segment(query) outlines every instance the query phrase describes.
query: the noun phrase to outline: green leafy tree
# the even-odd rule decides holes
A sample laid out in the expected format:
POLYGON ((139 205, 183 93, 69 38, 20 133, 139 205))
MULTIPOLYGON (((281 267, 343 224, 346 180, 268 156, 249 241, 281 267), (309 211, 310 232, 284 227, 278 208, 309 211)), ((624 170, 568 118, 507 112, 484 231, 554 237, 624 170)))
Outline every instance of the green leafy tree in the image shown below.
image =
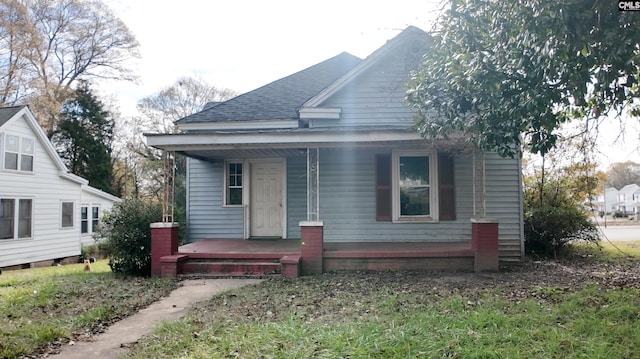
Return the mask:
POLYGON ((584 1, 525 0, 521 1, 483 0, 451 0, 449 8, 443 15, 432 49, 427 53, 424 63, 410 82, 406 98, 409 105, 417 110, 416 127, 425 138, 441 138, 462 135, 482 149, 496 151, 503 156, 517 156, 523 148, 534 153, 546 154, 556 143, 559 127, 571 119, 595 120, 609 114, 622 114, 625 108, 633 109, 633 101, 640 96, 638 81, 640 61, 640 17, 637 13, 619 11, 617 2, 606 0, 584 1))
POLYGON ((86 82, 82 82, 80 86, 75 92, 75 96, 63 104, 59 122, 51 141, 56 146, 61 157, 71 172, 88 180, 90 185, 109 193, 115 194, 112 186, 113 180, 113 172, 111 152, 111 147, 113 140, 114 120, 104 108, 102 102, 94 95, 86 82))

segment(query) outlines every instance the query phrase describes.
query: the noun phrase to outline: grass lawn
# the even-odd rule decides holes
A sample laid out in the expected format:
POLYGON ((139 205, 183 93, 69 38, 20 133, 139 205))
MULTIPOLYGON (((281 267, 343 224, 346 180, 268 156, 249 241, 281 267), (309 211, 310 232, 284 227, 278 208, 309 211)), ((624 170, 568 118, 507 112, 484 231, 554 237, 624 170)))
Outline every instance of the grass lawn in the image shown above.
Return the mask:
POLYGON ((107 325, 144 307, 169 293, 176 285, 175 281, 153 279, 125 278, 112 274, 106 260, 92 263, 92 271, 83 272, 83 264, 12 271, 4 271, 0 277, 0 358, 16 358, 29 355, 34 355, 71 340, 80 340, 102 331, 107 325))
POLYGON ((597 358, 640 358, 640 258, 636 247, 623 256, 613 248, 579 247, 569 260, 529 263, 493 274, 413 272, 375 272, 329 273, 292 279, 274 278, 260 284, 225 293, 197 306, 183 320, 163 325, 138 344, 128 358, 597 358))
MULTIPOLYGON (((162 325, 134 346, 129 358, 561 358, 640 358, 640 246, 634 242, 599 247, 580 245, 564 259, 555 261, 528 261, 521 266, 506 268, 497 273, 402 272, 398 271, 329 273, 292 279, 272 278, 260 284, 229 291, 195 306, 184 319, 162 325)), ((105 260, 92 265, 92 272, 82 272, 82 264, 5 272, 0 277, 0 358, 42 357, 69 340, 87 340, 113 322, 149 304, 177 286, 177 282, 154 279, 124 278, 111 273, 105 260)))

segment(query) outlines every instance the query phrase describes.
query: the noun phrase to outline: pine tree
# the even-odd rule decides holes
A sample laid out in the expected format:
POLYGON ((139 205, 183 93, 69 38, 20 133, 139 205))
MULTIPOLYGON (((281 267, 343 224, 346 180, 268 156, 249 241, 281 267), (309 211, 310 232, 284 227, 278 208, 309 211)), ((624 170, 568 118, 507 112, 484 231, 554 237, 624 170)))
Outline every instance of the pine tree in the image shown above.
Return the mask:
POLYGON ((109 193, 115 194, 113 189, 112 144, 115 121, 99 100, 93 93, 87 82, 82 82, 75 92, 75 96, 64 103, 60 115, 59 123, 52 137, 52 141, 57 148, 59 154, 71 172, 88 180, 90 185, 109 193))

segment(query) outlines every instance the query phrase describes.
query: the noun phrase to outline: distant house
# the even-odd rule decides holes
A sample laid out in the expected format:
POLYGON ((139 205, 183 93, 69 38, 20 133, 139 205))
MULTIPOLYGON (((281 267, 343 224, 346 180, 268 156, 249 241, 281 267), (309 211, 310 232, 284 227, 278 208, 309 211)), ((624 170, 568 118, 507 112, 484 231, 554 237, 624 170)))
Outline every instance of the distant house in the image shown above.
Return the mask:
POLYGON ((640 203, 640 187, 636 184, 628 184, 620 189, 617 193, 617 197, 614 206, 615 210, 620 212, 626 215, 633 215, 639 213, 640 203))
POLYGON ((618 189, 611 187, 605 188, 603 193, 598 195, 595 200, 592 204, 596 206, 597 211, 604 214, 609 214, 613 212, 615 206, 618 201, 618 189))
POLYGON ((103 213, 111 209, 114 203, 121 199, 87 185, 88 181, 69 172, 27 106, 0 107, 0 268, 19 265, 46 264, 63 259, 80 255, 81 244, 93 243, 92 234, 101 220, 103 213))
MULTIPOLYGON (((215 104, 176 122, 181 134, 147 134, 148 144, 160 149, 178 152, 188 157, 187 192, 188 243, 219 239, 256 242, 262 239, 302 239, 302 246, 309 245, 301 232, 310 226, 318 229, 325 248, 320 247, 321 269, 469 268, 466 256, 473 251, 472 224, 487 217, 498 223, 499 261, 520 261, 524 254, 521 175, 520 159, 501 158, 497 154, 476 152, 462 141, 433 141, 422 138, 414 128, 414 112, 404 104, 405 84, 432 42, 431 37, 420 29, 409 27, 364 60, 344 53, 227 101, 215 104)), ((186 248, 179 253, 193 258, 195 250, 186 248)))

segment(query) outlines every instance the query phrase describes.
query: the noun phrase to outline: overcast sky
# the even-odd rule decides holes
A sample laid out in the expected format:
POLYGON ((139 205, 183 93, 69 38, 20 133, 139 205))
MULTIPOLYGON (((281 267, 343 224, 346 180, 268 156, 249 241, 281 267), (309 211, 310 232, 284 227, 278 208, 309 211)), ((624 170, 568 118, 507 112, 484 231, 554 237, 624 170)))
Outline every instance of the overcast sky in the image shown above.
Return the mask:
MULTIPOLYGON (((310 1, 291 0, 104 0, 126 24, 140 42, 141 58, 133 66, 139 76, 139 83, 110 82, 101 87, 103 92, 116 98, 123 116, 134 115, 137 101, 158 91, 162 88, 171 85, 181 76, 200 76, 213 85, 243 93, 308 67, 345 51, 361 58, 365 57, 410 25, 429 31, 433 25, 441 6, 441 0, 370 0, 366 1, 336 0, 310 1)), ((624 141, 616 137, 616 123, 606 125, 601 141, 601 146, 605 154, 601 157, 602 167, 606 168, 610 163, 629 160, 640 162, 638 150, 638 126, 629 126, 624 141)))
POLYGON ((139 84, 110 83, 107 89, 119 99, 121 110, 126 116, 135 112, 135 102, 175 82, 181 76, 201 76, 214 86, 231 89, 243 93, 315 64, 345 51, 362 58, 368 55, 411 24, 428 31, 432 26, 440 0, 399 0, 389 1, 369 0, 365 2, 345 0, 306 1, 300 0, 180 0, 105 0, 135 35, 140 43, 142 57, 134 67, 141 78, 139 84))

